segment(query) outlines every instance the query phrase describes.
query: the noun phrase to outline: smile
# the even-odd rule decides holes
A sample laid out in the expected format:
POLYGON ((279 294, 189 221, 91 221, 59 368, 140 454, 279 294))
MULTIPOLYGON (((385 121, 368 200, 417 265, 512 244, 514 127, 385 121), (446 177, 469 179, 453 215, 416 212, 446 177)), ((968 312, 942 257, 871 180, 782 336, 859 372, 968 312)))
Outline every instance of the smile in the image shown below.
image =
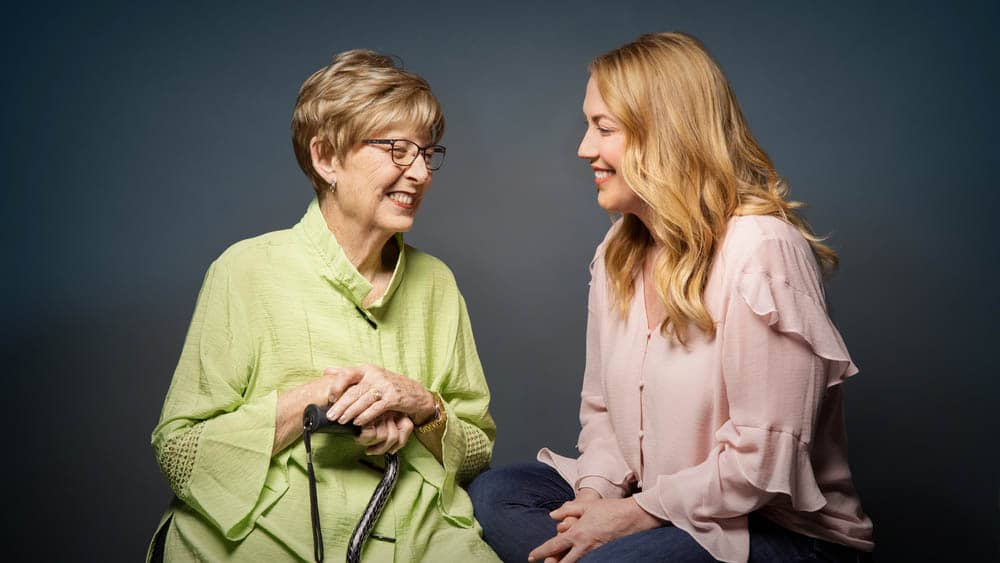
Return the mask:
POLYGON ((397 206, 406 209, 414 209, 417 205, 417 198, 412 194, 400 192, 392 192, 388 194, 388 198, 397 206))
POLYGON ((615 171, 611 170, 595 169, 594 172, 595 183, 598 185, 605 183, 611 179, 616 175, 615 171))

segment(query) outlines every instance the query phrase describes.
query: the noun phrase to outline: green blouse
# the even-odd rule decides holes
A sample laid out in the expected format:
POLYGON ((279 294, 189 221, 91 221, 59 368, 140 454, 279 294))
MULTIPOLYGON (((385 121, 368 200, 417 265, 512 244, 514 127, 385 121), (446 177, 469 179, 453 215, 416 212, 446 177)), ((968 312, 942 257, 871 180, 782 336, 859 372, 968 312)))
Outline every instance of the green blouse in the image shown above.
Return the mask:
MULTIPOLYGON (((164 516, 166 560, 311 560, 313 555, 305 449, 300 439, 272 458, 277 394, 318 377, 324 368, 375 364, 417 380, 445 401, 447 416, 442 465, 414 436, 401 451, 401 472, 393 494, 373 532, 396 542, 369 538, 362 559, 372 561, 460 560, 497 561, 496 556, 483 541, 467 495, 461 486, 489 465, 496 427, 488 411, 489 392, 475 346, 466 307, 450 269, 440 260, 405 245, 399 235, 400 254, 387 292, 369 308, 361 306, 372 285, 357 272, 335 240, 314 200, 297 226, 239 242, 223 253, 209 268, 152 443, 159 465, 176 497, 164 516)), ((352 439, 320 434, 313 439, 319 503, 327 561, 344 561, 347 541, 380 478, 381 456, 368 456, 352 439)))

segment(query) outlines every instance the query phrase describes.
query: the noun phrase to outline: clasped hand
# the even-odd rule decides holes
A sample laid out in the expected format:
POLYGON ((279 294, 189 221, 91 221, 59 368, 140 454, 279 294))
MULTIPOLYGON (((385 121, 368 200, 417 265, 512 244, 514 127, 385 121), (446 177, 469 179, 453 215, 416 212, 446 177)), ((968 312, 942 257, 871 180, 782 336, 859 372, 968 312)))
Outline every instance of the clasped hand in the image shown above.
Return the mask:
POLYGON ((329 389, 328 402, 331 406, 327 412, 328 419, 343 424, 352 424, 362 427, 362 433, 357 439, 358 443, 367 446, 366 453, 372 455, 398 451, 407 443, 414 429, 415 421, 424 422, 435 415, 435 404, 433 395, 419 383, 407 377, 374 365, 366 365, 350 368, 328 368, 323 374, 334 382, 329 389))
POLYGON ((589 552, 613 540, 632 534, 661 526, 662 522, 642 509, 632 498, 616 499, 603 499, 594 490, 585 488, 579 492, 576 499, 565 503, 561 507, 550 513, 551 518, 560 521, 557 527, 557 535, 534 549, 529 555, 529 561, 539 561, 544 559, 545 563, 573 563, 589 552))

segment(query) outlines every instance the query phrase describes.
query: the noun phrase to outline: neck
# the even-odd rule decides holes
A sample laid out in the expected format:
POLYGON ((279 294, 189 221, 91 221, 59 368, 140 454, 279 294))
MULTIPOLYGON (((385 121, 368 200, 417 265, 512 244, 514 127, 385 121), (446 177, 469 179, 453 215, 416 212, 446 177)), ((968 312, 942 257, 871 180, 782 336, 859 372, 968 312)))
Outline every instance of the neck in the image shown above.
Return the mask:
POLYGON ((392 271, 394 253, 388 244, 394 233, 367 228, 360 225, 328 201, 320 201, 320 208, 329 229, 351 263, 360 274, 371 282, 379 275, 392 271))
POLYGON ((639 202, 639 203, 622 212, 631 214, 640 220, 649 232, 652 233, 650 217, 651 211, 648 205, 643 202, 639 202))
POLYGON ((658 253, 662 248, 662 244, 658 242, 655 236, 653 236, 654 231, 651 227, 651 222, 649 218, 650 211, 648 207, 644 205, 640 208, 629 212, 637 218, 645 227, 652 239, 652 243, 650 246, 650 252, 654 252, 658 253))

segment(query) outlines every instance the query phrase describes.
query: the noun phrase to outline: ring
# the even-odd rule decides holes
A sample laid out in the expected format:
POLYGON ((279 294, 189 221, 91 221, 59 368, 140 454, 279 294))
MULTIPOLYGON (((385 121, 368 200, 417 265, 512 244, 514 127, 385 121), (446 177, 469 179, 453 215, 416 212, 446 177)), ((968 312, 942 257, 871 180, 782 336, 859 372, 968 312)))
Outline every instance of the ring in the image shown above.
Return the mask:
POLYGON ((374 387, 370 389, 370 392, 373 396, 375 401, 378 401, 382 399, 382 394, 380 390, 374 387))

